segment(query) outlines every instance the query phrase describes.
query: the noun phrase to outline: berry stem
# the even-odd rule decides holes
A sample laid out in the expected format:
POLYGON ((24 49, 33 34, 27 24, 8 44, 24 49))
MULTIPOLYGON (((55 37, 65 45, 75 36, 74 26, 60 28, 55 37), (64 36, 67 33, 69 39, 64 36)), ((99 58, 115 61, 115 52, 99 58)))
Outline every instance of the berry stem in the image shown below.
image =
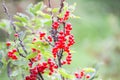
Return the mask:
POLYGON ((38 73, 41 79, 42 80, 44 80, 43 75, 42 77, 41 73, 38 73))
POLYGON ((48 44, 52 46, 53 47, 55 46, 50 42, 49 42, 47 38, 44 37, 45 41, 49 43, 48 44))
POLYGON ((59 13, 61 13, 64 6, 64 1, 66 0, 61 0, 60 5, 59 13))

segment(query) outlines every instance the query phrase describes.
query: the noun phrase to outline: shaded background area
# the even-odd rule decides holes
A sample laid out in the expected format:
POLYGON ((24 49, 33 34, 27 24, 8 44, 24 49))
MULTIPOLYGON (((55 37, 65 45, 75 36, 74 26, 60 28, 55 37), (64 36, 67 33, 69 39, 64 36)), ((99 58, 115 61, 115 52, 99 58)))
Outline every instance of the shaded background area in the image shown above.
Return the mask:
MULTIPOLYGON (((73 34, 75 35, 75 39, 76 43, 72 48, 75 52, 74 54, 73 52, 73 61, 71 66, 67 66, 67 69, 71 71, 71 72, 74 71, 79 68, 89 67, 94 65, 98 67, 98 73, 99 79, 106 80, 119 80, 120 78, 120 36, 120 0, 66 0, 71 4, 73 4, 75 1, 77 4, 75 12, 76 15, 80 16, 80 19, 74 19, 70 20, 73 25, 73 34)), ((16 14, 16 12, 24 12, 25 10, 25 9, 29 3, 35 3, 40 0, 7 0, 7 6, 9 6, 9 10, 11 14, 16 14)), ((1 5, 1 1, 0 4, 0 19, 5 18, 1 5)), ((5 41, 1 39, 4 37, 0 34, 0 41, 5 41)))

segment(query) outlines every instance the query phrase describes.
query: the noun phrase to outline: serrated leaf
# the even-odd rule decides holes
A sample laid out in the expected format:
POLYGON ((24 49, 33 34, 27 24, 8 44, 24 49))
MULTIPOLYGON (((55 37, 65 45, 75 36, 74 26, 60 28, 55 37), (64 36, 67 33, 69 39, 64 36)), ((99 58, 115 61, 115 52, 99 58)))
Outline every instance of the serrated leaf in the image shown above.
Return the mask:
POLYGON ((44 57, 48 59, 48 58, 52 58, 54 56, 52 54, 48 52, 45 52, 43 53, 44 57))
POLYGON ((45 18, 50 19, 51 17, 51 15, 41 12, 43 11, 38 11, 37 14, 38 14, 45 18))
POLYGON ((28 44, 27 45, 27 46, 32 47, 34 47, 34 44, 30 44, 32 43, 28 44))
POLYGON ((36 12, 40 10, 43 4, 44 3, 40 2, 34 6, 34 11, 36 12))
POLYGON ((46 20, 48 21, 44 22, 45 25, 50 27, 52 23, 52 20, 46 20))
POLYGON ((41 10, 43 5, 43 3, 41 2, 33 6, 33 4, 30 4, 28 7, 28 13, 32 14, 33 15, 37 15, 37 11, 41 10))
POLYGON ((35 15, 34 9, 31 7, 29 10, 31 13, 35 15))
POLYGON ((94 72, 97 71, 93 68, 84 68, 83 70, 86 72, 94 72))
POLYGON ((59 8, 56 8, 52 9, 53 14, 54 13, 57 13, 59 10, 59 8))
POLYGON ((17 52, 13 53, 18 56, 19 56, 19 53, 17 52))
POLYGON ((17 15, 21 16, 19 17, 23 17, 27 19, 28 19, 30 18, 26 15, 22 13, 17 13, 17 15))
POLYGON ((27 22, 28 20, 24 17, 19 16, 15 15, 14 18, 22 22, 28 23, 27 22))
MULTIPOLYGON (((31 21, 34 23, 34 27, 35 29, 39 29, 42 25, 41 20, 40 18, 36 18, 31 21)), ((32 25, 32 27, 33 27, 33 26, 32 25)))
POLYGON ((32 2, 31 4, 29 4, 27 8, 27 12, 32 15, 33 15, 33 12, 31 11, 33 7, 33 6, 32 2))
POLYGON ((20 22, 14 22, 14 24, 16 24, 18 26, 22 26, 24 25, 20 22))
POLYGON ((62 68, 61 68, 58 70, 61 75, 66 78, 71 79, 75 77, 69 74, 62 68))
POLYGON ((46 48, 50 45, 46 42, 37 41, 33 44, 38 45, 42 47, 46 48))
POLYGON ((30 59, 36 57, 38 53, 30 53, 26 58, 26 59, 30 59))

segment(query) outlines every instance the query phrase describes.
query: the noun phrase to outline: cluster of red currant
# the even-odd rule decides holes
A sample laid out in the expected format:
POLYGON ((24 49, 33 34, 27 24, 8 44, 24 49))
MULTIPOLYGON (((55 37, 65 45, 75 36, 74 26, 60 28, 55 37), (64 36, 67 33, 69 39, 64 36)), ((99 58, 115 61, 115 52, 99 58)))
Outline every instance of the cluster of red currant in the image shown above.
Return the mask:
MULTIPOLYGON (((72 25, 70 23, 66 23, 66 20, 68 20, 70 13, 71 12, 67 11, 66 12, 63 18, 58 18, 58 20, 57 21, 53 21, 52 26, 52 30, 55 32, 52 32, 56 34, 52 34, 46 37, 48 38, 46 39, 48 43, 53 44, 52 52, 54 59, 49 58, 48 60, 43 62, 40 65, 40 63, 36 66, 33 68, 32 67, 32 63, 36 61, 36 57, 31 59, 30 61, 33 61, 29 63, 30 68, 31 66, 30 73, 31 73, 30 76, 26 76, 26 80, 36 80, 37 76, 39 73, 42 74, 47 70, 49 70, 49 73, 47 74, 51 75, 55 72, 56 72, 55 70, 59 67, 61 67, 61 65, 68 64, 70 64, 72 60, 72 56, 70 52, 70 46, 71 46, 75 43, 73 35, 70 33, 72 29, 72 25), (58 61, 57 63, 53 60, 59 59, 57 58, 62 57, 63 52, 66 52, 67 54, 66 59, 64 60, 60 60, 60 64, 58 61), (63 29, 62 30, 60 29, 61 25, 63 25, 63 29), (58 33, 55 33, 56 32, 58 33)), ((40 32, 39 35, 39 39, 43 42, 45 41, 46 33, 42 32, 40 32)), ((40 51, 34 48, 32 48, 32 52, 38 52, 36 53, 40 52, 40 51)), ((38 40, 35 37, 32 42, 33 43, 38 40)))
POLYGON ((14 50, 8 51, 8 57, 14 60, 17 60, 18 59, 15 53, 18 51, 16 49, 12 49, 14 50))
POLYGON ((59 52, 59 51, 63 50, 63 51, 68 53, 66 58, 66 62, 65 59, 62 63, 61 61, 62 65, 66 63, 70 64, 71 60, 71 56, 72 58, 70 51, 70 46, 71 46, 75 43, 73 35, 70 33, 72 29, 72 25, 70 23, 66 23, 66 20, 68 20, 70 13, 69 11, 65 11, 67 12, 65 13, 63 18, 59 18, 59 20, 58 21, 54 21, 52 25, 52 28, 58 32, 59 33, 55 35, 57 35, 56 38, 57 36, 57 41, 55 41, 55 45, 52 50, 52 51, 54 58, 56 58, 59 52), (61 24, 63 25, 63 29, 59 31, 59 28, 61 24))
MULTIPOLYGON (((18 59, 15 53, 17 52, 17 49, 15 48, 13 49, 8 51, 8 57, 14 60, 17 60, 18 59)), ((11 45, 11 42, 9 41, 8 42, 7 40, 6 45, 8 49, 11 45)), ((15 35, 14 33, 14 37, 17 38, 18 36, 17 32, 15 35)))
POLYGON ((37 79, 37 75, 40 74, 44 74, 45 70, 49 70, 49 73, 47 74, 51 75, 54 74, 52 73, 56 71, 55 70, 59 67, 55 64, 54 60, 53 62, 51 58, 49 58, 47 62, 45 61, 41 63, 40 63, 36 66, 32 68, 30 68, 30 75, 28 76, 26 76, 26 80, 36 80, 37 79))
POLYGON ((89 74, 85 74, 85 71, 83 70, 79 72, 77 72, 75 73, 75 77, 78 79, 84 79, 82 78, 90 79, 90 75, 89 74))

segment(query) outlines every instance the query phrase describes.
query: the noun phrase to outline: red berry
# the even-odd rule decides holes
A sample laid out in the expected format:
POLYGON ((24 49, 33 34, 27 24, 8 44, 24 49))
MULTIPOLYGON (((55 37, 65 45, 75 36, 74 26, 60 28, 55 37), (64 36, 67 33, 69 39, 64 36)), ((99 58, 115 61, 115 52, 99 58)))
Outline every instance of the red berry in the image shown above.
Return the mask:
POLYGON ((55 23, 54 21, 52 25, 53 29, 56 29, 54 30, 58 29, 59 25, 59 24, 56 20, 55 23))
POLYGON ((11 58, 14 60, 17 60, 18 59, 17 56, 13 54, 11 58))
POLYGON ((63 65, 67 63, 66 61, 62 61, 61 64, 63 65))
POLYGON ((89 79, 90 77, 89 73, 88 75, 87 73, 86 78, 89 79))
POLYGON ((17 49, 15 47, 12 51, 13 53, 17 52, 17 49))
POLYGON ((42 40, 45 35, 45 33, 44 32, 40 32, 39 34, 40 36, 40 40, 42 40))
POLYGON ((47 66, 47 62, 43 62, 43 64, 42 62, 43 66, 47 66))
POLYGON ((70 11, 66 11, 65 15, 64 13, 64 18, 62 19, 67 20, 68 20, 70 13, 70 11))
POLYGON ((52 75, 52 72, 49 72, 49 75, 52 75))
POLYGON ((12 43, 8 41, 7 43, 6 41, 6 45, 8 48, 11 44, 12 43))
POLYGON ((29 67, 32 67, 32 64, 34 63, 30 62, 29 61, 29 65, 28 63, 29 67))
POLYGON ((26 76, 25 80, 31 80, 29 76, 26 76))
POLYGON ((49 36, 48 37, 49 42, 52 42, 52 38, 53 37, 49 36))
POLYGON ((34 43, 37 39, 34 37, 32 41, 33 45, 34 43))
POLYGON ((18 34, 16 33, 13 35, 16 37, 18 37, 18 34))
POLYGON ((80 78, 79 74, 76 72, 74 73, 76 74, 74 74, 76 78, 80 78))
POLYGON ((58 67, 59 66, 55 65, 54 68, 57 69, 58 67))
POLYGON ((49 57, 48 62, 48 64, 51 64, 51 60, 52 61, 49 57))
POLYGON ((37 51, 35 48, 32 48, 32 51, 33 53, 37 51))
POLYGON ((59 22, 62 23, 64 21, 63 18, 59 18, 59 22))
POLYGON ((81 77, 83 77, 85 73, 83 72, 85 71, 81 71, 80 73, 81 77))
POLYGON ((12 57, 13 53, 14 52, 10 51, 8 53, 8 57, 12 57))

